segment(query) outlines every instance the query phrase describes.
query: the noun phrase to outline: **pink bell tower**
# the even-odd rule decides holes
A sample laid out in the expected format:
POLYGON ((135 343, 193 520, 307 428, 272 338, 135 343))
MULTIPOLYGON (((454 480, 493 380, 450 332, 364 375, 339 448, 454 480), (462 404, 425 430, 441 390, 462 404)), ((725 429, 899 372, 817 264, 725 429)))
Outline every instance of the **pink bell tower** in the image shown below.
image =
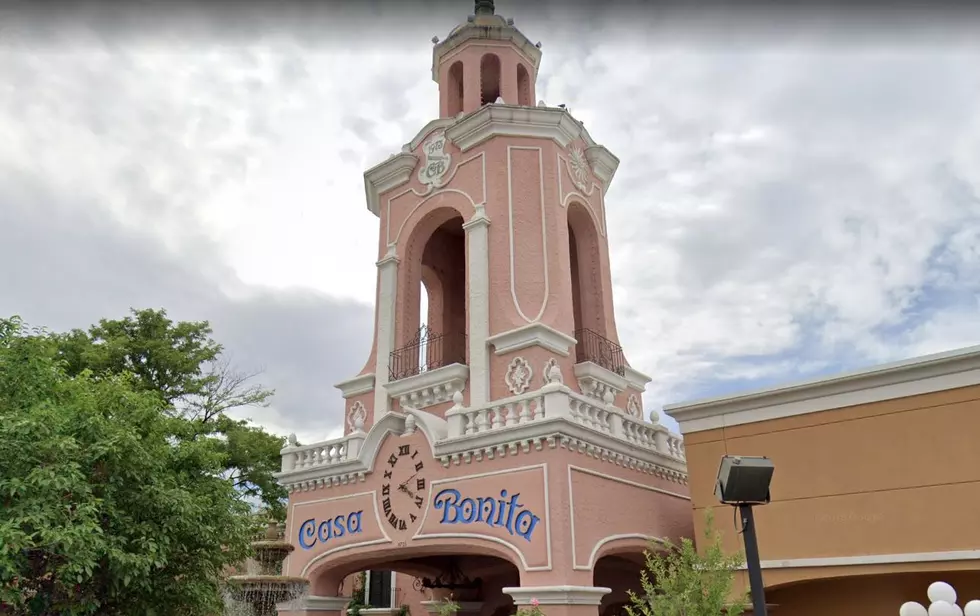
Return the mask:
POLYGON ((376 326, 369 358, 357 376, 337 385, 345 400, 345 436, 311 444, 288 441, 277 477, 290 493, 285 533, 294 547, 283 573, 310 581, 310 595, 282 614, 345 616, 352 597, 364 590, 375 616, 408 606, 412 614, 439 614, 442 599, 455 592, 464 616, 508 616, 533 601, 542 605, 546 616, 618 616, 638 582, 649 542, 670 541, 693 534, 683 441, 642 409, 642 394, 649 379, 629 365, 619 344, 613 307, 605 196, 619 162, 565 108, 534 101, 542 52, 507 19, 495 14, 492 0, 476 0, 474 14, 441 41, 434 39, 432 74, 439 88, 439 114, 396 153, 364 173, 368 209, 379 218, 376 326))
POLYGON ((619 344, 613 307, 604 195, 620 161, 603 146, 598 145, 566 109, 533 102, 542 51, 506 19, 494 13, 493 1, 476 1, 475 12, 443 41, 434 40, 432 74, 439 87, 440 114, 399 152, 365 173, 368 209, 380 218, 376 330, 371 356, 359 376, 338 385, 348 402, 348 431, 360 424, 365 430, 387 412, 404 408, 424 409, 445 417, 458 391, 468 407, 508 398, 543 384, 552 364, 574 379, 573 388, 641 417, 642 394, 649 378, 630 367, 619 344), (419 315, 422 292, 428 296, 428 314, 419 315))

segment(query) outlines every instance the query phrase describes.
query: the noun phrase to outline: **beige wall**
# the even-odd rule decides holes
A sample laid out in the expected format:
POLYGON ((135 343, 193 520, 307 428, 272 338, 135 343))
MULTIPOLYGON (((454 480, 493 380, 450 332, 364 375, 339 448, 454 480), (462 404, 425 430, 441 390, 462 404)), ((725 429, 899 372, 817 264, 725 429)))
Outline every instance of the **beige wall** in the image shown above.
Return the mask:
MULTIPOLYGON (((685 438, 695 521, 699 537, 706 508, 714 509, 717 528, 733 550, 741 547, 733 527, 731 509, 718 504, 712 492, 720 458, 725 454, 770 456, 775 465, 771 504, 756 509, 761 560, 773 560, 975 550, 980 544, 980 525, 975 514, 980 506, 980 449, 976 436, 980 431, 980 386, 964 388, 689 434, 685 438)), ((765 572, 767 586, 821 575, 801 569, 769 569, 765 572)), ((862 567, 854 565, 845 575, 860 573, 862 567)))

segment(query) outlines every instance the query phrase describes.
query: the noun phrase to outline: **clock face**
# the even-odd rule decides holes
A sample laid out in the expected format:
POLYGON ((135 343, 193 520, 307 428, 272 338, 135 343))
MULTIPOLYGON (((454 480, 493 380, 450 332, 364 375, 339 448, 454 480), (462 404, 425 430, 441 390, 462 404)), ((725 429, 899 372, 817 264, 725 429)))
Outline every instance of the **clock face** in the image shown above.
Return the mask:
POLYGON ((426 501, 429 486, 425 473, 425 467, 418 449, 408 445, 400 445, 397 452, 392 454, 383 465, 383 482, 381 492, 383 513, 389 525, 395 530, 404 531, 421 517, 426 501))

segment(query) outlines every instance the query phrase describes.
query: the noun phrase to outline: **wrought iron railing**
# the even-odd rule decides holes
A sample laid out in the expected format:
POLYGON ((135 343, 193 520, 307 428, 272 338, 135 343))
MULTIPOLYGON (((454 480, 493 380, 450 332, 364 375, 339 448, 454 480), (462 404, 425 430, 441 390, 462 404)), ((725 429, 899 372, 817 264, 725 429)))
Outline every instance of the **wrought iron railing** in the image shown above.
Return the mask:
POLYGON ((466 335, 462 332, 443 334, 437 334, 423 324, 409 344, 390 353, 389 362, 389 380, 394 381, 421 374, 428 371, 455 363, 466 364, 466 335))
POLYGON ((589 361, 622 376, 625 376, 626 362, 622 347, 612 341, 589 329, 580 329, 575 332, 575 337, 577 341, 576 350, 577 363, 589 361))

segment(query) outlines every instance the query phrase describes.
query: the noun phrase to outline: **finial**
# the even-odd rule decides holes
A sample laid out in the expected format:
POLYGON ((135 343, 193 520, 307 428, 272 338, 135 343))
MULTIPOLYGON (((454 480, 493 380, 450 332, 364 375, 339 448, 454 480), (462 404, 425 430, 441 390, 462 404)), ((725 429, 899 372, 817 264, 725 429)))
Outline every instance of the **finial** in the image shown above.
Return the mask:
POLYGON ((457 390, 452 397, 453 402, 455 406, 461 406, 463 402, 463 396, 461 391, 457 390))
POLYGON ((494 0, 475 0, 475 8, 474 13, 477 15, 493 15, 495 11, 494 4, 494 0))
POLYGON ((433 36, 431 40, 431 41, 433 44, 437 44, 439 41, 439 37, 437 36, 433 36))

